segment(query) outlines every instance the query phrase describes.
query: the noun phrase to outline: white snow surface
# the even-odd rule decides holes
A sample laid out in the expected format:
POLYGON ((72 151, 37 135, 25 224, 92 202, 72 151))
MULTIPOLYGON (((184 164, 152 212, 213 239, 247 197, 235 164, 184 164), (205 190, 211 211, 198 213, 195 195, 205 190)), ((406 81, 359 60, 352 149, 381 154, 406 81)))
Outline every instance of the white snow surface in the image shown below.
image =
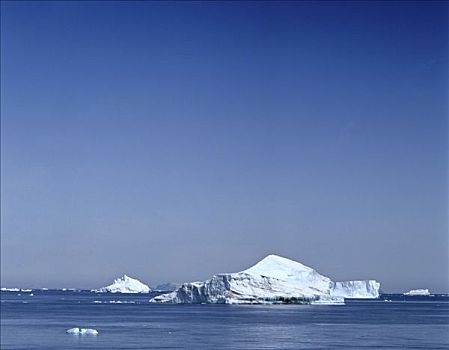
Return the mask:
POLYGON ((67 330, 66 333, 70 334, 81 335, 98 335, 98 331, 94 329, 86 328, 82 328, 76 327, 67 330))
POLYGON ((414 290, 410 290, 409 292, 404 293, 404 295, 413 296, 429 296, 431 294, 429 290, 427 289, 418 289, 414 290))
POLYGON ((152 298, 150 302, 165 303, 216 303, 235 304, 288 303, 343 304, 345 298, 378 298, 380 284, 375 281, 360 281, 334 282, 329 278, 320 274, 313 269, 298 262, 275 255, 269 255, 253 266, 241 272, 215 275, 210 279, 203 282, 197 282, 185 283, 175 291, 152 298))
POLYGON ((122 277, 114 280, 114 283, 108 286, 98 289, 92 291, 96 292, 100 292, 121 293, 148 293, 151 291, 150 287, 144 284, 138 280, 130 277, 126 275, 122 277))

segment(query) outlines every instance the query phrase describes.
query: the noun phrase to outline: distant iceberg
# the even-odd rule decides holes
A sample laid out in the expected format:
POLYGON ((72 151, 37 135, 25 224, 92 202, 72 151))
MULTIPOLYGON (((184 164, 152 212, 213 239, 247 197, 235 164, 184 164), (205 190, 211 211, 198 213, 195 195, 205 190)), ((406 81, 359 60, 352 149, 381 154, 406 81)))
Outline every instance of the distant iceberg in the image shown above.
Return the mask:
POLYGON ((98 289, 93 290, 91 291, 98 292, 121 293, 149 293, 152 289, 138 280, 130 277, 126 275, 122 277, 114 280, 114 283, 108 286, 98 289))
MULTIPOLYGON (((54 290, 66 292, 68 291, 69 292, 77 292, 81 291, 80 289, 72 288, 62 288, 60 289, 56 289, 54 290)), ((44 290, 43 288, 42 290, 44 290)), ((47 288, 46 290, 48 290, 47 288)))
POLYGON ((414 290, 410 290, 409 292, 403 293, 403 295, 410 296, 429 296, 431 294, 429 290, 427 289, 418 289, 414 290))
POLYGON ((175 291, 154 297, 149 301, 156 303, 211 303, 234 304, 264 304, 269 303, 292 304, 344 304, 344 298, 378 298, 380 284, 374 280, 362 281, 333 282, 330 278, 323 276, 313 269, 295 261, 275 255, 269 255, 255 265, 241 272, 214 275, 211 279, 201 282, 184 283, 175 291))
POLYGON ((26 288, 9 288, 3 287, 2 286, 1 291, 12 292, 32 292, 32 289, 26 288))
POLYGON ((163 283, 165 284, 160 284, 155 287, 154 290, 159 291, 173 291, 180 287, 179 286, 179 285, 172 283, 163 283))
POLYGON ((70 334, 81 335, 98 335, 98 331, 94 329, 84 328, 80 328, 76 327, 67 330, 66 333, 70 334))

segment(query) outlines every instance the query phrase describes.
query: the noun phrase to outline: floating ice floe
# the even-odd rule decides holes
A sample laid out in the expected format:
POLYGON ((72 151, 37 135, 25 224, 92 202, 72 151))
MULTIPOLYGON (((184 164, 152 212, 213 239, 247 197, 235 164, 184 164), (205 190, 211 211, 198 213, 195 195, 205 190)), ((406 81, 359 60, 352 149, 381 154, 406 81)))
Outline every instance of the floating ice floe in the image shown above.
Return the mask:
POLYGON ((334 282, 329 278, 320 274, 313 269, 295 261, 275 255, 269 255, 255 265, 241 272, 215 275, 210 279, 203 282, 197 282, 185 283, 175 291, 157 296, 151 299, 150 302, 161 303, 193 303, 197 304, 206 303, 239 304, 265 304, 269 303, 278 304, 343 304, 345 298, 379 298, 380 283, 374 280, 358 281, 334 282))
POLYGON ((81 335, 98 335, 98 331, 94 329, 86 328, 82 328, 76 327, 67 330, 66 333, 70 334, 81 335))
POLYGON ((3 287, 2 286, 1 291, 12 292, 18 292, 21 290, 18 288, 9 288, 3 287))
POLYGON ((108 286, 93 290, 92 291, 97 293, 101 292, 118 293, 149 293, 152 289, 138 280, 125 275, 122 277, 114 280, 114 283, 108 286))
POLYGON ((134 301, 130 301, 126 300, 122 301, 120 300, 116 300, 104 301, 96 300, 92 302, 96 304, 129 304, 133 304, 137 303, 134 301))
POLYGON ((403 295, 410 296, 428 296, 430 295, 430 291, 427 289, 418 289, 414 290, 410 290, 410 291, 403 294, 403 295))

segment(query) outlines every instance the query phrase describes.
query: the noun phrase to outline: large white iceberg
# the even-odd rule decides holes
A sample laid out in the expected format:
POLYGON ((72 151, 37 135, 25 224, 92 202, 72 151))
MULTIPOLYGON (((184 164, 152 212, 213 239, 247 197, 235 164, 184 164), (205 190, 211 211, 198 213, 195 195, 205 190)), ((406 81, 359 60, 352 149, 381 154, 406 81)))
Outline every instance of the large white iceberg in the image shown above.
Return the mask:
POLYGON ((122 293, 149 293, 152 289, 138 280, 130 277, 126 275, 122 277, 114 280, 114 283, 108 286, 98 289, 92 291, 96 292, 122 293))
POLYGON ((404 295, 411 296, 429 296, 431 294, 429 290, 427 289, 418 289, 414 290, 410 290, 409 292, 404 293, 404 295))
POLYGON ((241 272, 220 274, 215 275, 210 279, 203 282, 197 282, 185 283, 175 291, 154 297, 149 301, 159 303, 220 303, 231 304, 236 303, 240 304, 244 303, 255 304, 263 303, 330 304, 339 304, 344 303, 344 298, 378 298, 380 284, 375 281, 360 281, 334 282, 329 278, 322 275, 313 269, 295 261, 275 255, 269 255, 255 265, 241 272))

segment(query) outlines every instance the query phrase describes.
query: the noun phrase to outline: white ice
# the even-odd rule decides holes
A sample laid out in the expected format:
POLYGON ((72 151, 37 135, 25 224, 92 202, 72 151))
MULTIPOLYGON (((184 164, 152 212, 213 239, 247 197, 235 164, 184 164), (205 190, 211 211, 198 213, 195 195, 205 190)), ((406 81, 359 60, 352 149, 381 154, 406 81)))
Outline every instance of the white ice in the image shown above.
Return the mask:
POLYGON ((404 295, 411 296, 429 296, 431 294, 429 290, 427 289, 414 289, 416 290, 411 290, 408 292, 404 293, 404 295))
POLYGON ((76 327, 67 330, 66 333, 70 334, 81 335, 98 335, 98 331, 94 329, 86 328, 82 328, 76 327))
POLYGON ((96 292, 100 292, 121 293, 149 293, 152 289, 138 280, 125 275, 122 277, 114 280, 114 283, 108 286, 98 289, 92 291, 96 292))

